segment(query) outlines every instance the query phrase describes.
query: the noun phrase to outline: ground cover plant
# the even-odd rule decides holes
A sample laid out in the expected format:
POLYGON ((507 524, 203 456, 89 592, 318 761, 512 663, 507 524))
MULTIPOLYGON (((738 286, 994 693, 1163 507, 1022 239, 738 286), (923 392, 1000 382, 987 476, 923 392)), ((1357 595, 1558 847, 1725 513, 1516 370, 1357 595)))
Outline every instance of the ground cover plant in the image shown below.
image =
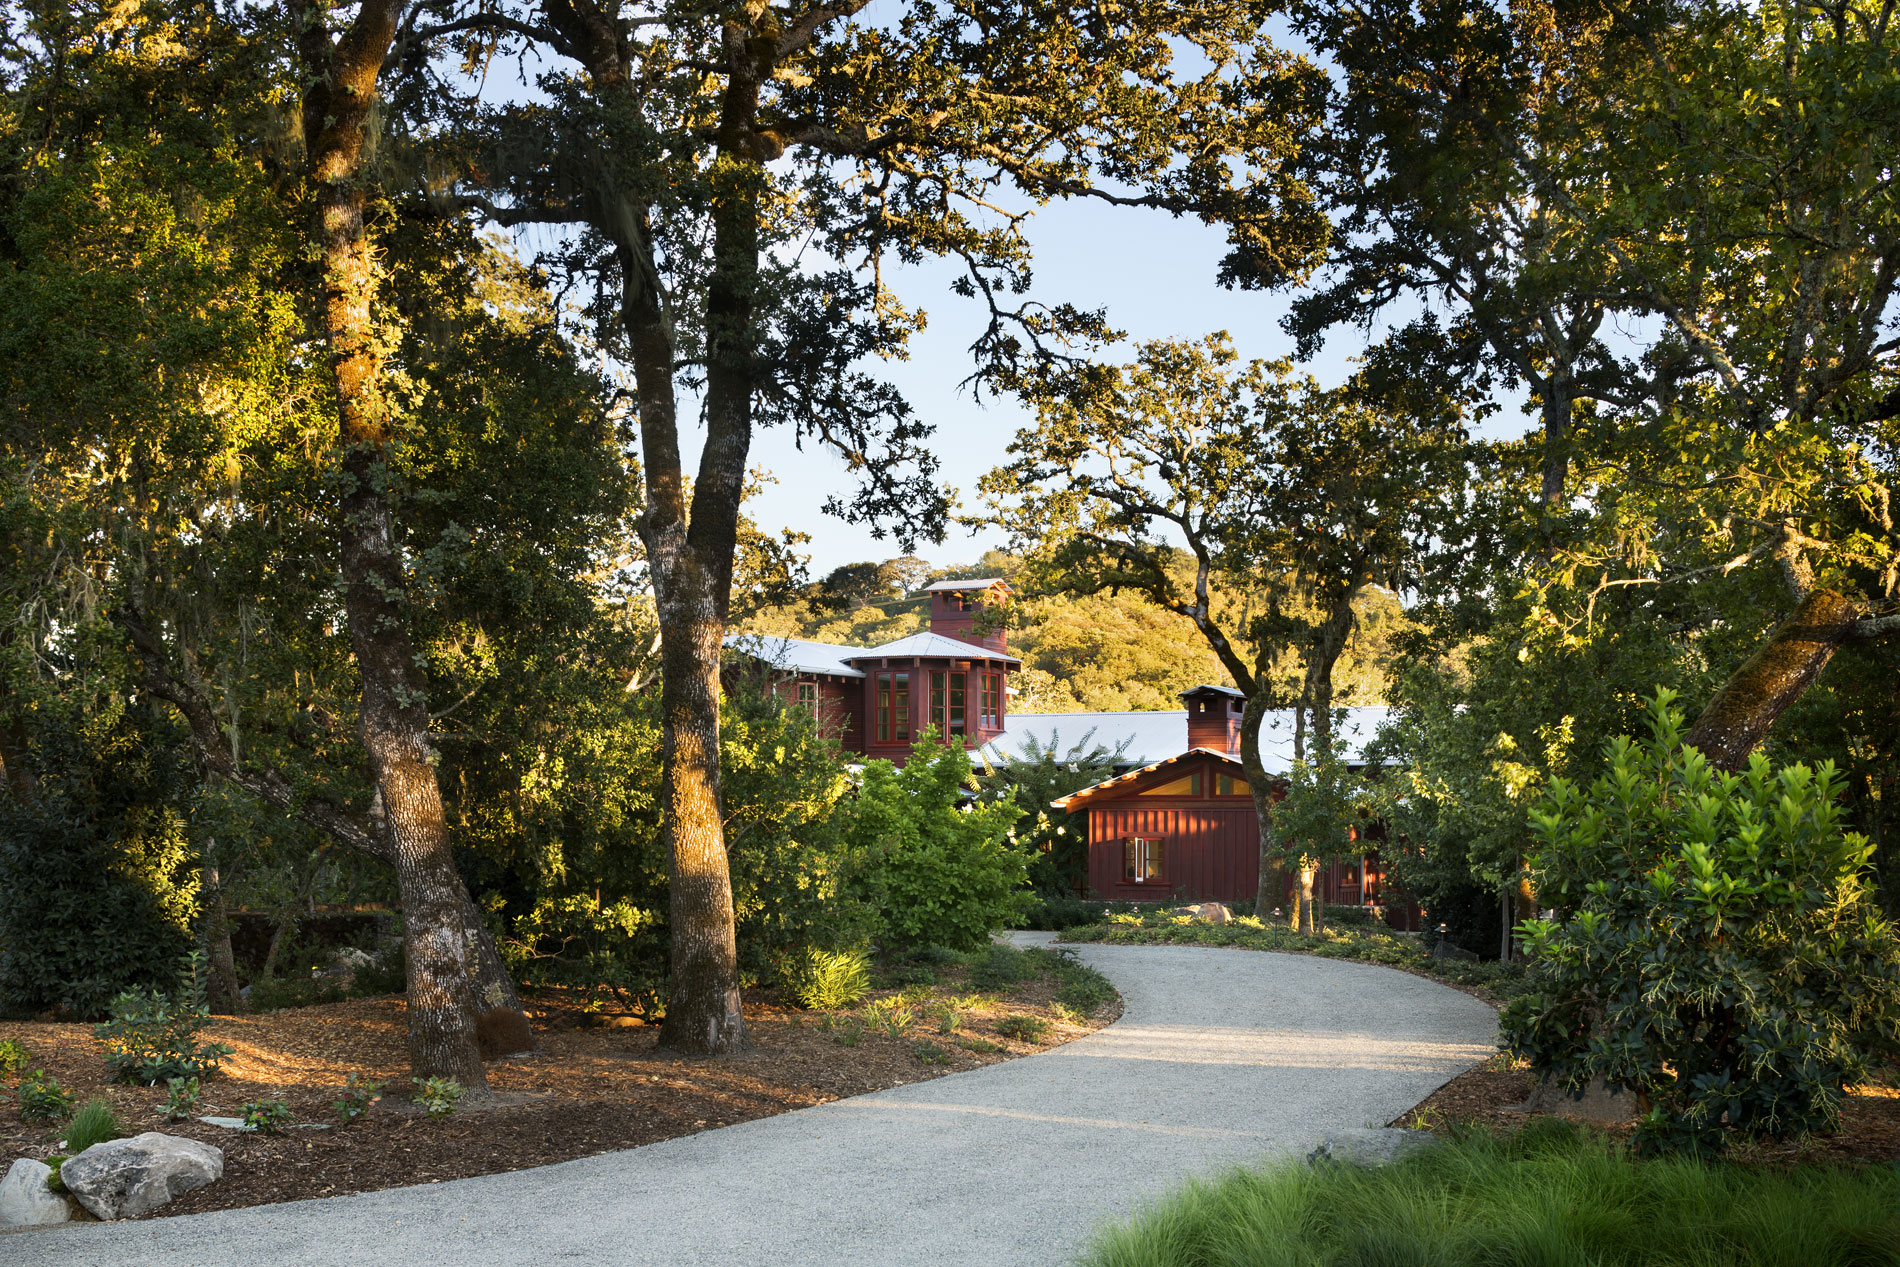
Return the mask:
POLYGON ((1529 988, 1529 977, 1523 964, 1433 958, 1431 943, 1418 936, 1371 927, 1330 927, 1317 935, 1302 934, 1280 924, 1264 924, 1250 916, 1239 916, 1224 926, 1170 914, 1164 909, 1153 908, 1141 913, 1107 913, 1095 924, 1068 928, 1060 935, 1063 942, 1146 945, 1194 945, 1313 955, 1400 968, 1434 978, 1496 1003, 1512 999, 1529 988))
MULTIPOLYGON (((424 1083, 410 1078, 402 1000, 384 997, 212 1020, 199 1037, 235 1049, 181 1120, 167 1121, 173 1084, 152 1087, 113 1081, 93 1026, 74 1023, 0 1022, 0 1040, 23 1043, 46 1072, 83 1098, 103 1097, 131 1132, 156 1129, 215 1145, 226 1152, 226 1178, 164 1206, 159 1217, 500 1172, 635 1146, 996 1063, 1081 1037, 1116 1016, 1115 995, 1094 972, 1055 952, 1008 950, 996 959, 1008 981, 985 989, 972 984, 965 955, 928 945, 904 960, 930 966, 940 983, 875 989, 852 1004, 828 1011, 801 1008, 768 986, 748 990, 745 1005, 756 1047, 745 1055, 714 1061, 682 1057, 657 1047, 660 1027, 631 1012, 605 1013, 586 989, 546 989, 527 996, 541 1050, 532 1060, 491 1060, 485 1071, 496 1101, 428 1119, 414 1102, 424 1083), (289 1122, 347 1125, 347 1129, 237 1132, 200 1119, 206 1116, 243 1117, 244 1106, 281 1102, 289 1122), (1010 1016, 1033 1016, 1046 1024, 1040 1045, 1016 1041, 999 1032, 999 1022, 1010 1016), (1087 1015, 1063 1011, 1057 994, 1088 989, 1093 981, 1101 1002, 1087 1015)), ((0 1101, 0 1154, 49 1160, 71 1100, 49 1121, 23 1121, 12 1098, 0 1101)))
POLYGON ((1502 1264, 1572 1264, 1593 1267, 1890 1267, 1900 1235, 1900 1172, 1891 1167, 1769 1169, 1671 1159, 1641 1161, 1616 1141, 1548 1119, 1509 1136, 1472 1131, 1397 1165, 1379 1169, 1289 1161, 1264 1170, 1237 1169, 1217 1179, 1195 1182, 1098 1236, 1082 1260, 1086 1267, 1369 1267, 1495 1267, 1502 1264))

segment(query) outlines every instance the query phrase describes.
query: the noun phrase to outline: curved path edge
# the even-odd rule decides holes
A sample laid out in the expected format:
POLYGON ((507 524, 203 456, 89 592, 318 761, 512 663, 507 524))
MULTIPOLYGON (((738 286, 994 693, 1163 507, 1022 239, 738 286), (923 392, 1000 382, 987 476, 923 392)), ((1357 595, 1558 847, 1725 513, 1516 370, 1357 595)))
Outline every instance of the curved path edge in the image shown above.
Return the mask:
POLYGON ((1094 1230, 1197 1173, 1309 1151, 1329 1128, 1383 1125, 1495 1050, 1496 1013, 1484 1002, 1394 969, 1302 956, 1196 947, 1075 946, 1081 959, 1107 973, 1125 999, 1121 1020, 1091 1035, 1034 1056, 659 1143, 534 1169, 372 1193, 155 1220, 25 1230, 0 1235, 0 1267, 289 1267, 373 1264, 377 1267, 528 1267, 561 1262, 723 1267, 759 1263, 829 1267, 1048 1267, 1070 1261, 1094 1230))

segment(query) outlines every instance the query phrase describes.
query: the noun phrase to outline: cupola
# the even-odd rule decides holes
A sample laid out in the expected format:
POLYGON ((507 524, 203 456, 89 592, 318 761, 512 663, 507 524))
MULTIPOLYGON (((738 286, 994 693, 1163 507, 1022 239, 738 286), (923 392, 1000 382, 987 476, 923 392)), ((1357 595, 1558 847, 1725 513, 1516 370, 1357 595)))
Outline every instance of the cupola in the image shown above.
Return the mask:
POLYGON ((984 620, 985 611, 999 612, 1009 602, 1010 588, 1001 578, 979 578, 936 582, 924 589, 930 600, 930 632, 999 653, 1007 652, 1006 631, 994 615, 984 620))
POLYGON ((1189 748, 1203 748, 1236 755, 1240 749, 1241 719, 1245 696, 1235 688, 1202 683, 1179 694, 1186 704, 1189 748))

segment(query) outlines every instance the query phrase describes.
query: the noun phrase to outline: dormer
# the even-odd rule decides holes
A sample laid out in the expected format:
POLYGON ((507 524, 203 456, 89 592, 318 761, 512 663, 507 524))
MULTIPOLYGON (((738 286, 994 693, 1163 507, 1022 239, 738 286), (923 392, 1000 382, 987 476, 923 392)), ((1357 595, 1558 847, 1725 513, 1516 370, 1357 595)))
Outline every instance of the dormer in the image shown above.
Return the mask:
POLYGON ((979 629, 979 621, 986 609, 999 610, 1007 605, 1011 591, 1007 583, 998 577, 937 582, 924 588, 930 600, 930 632, 999 653, 1007 652, 1006 631, 999 622, 979 629))
POLYGON ((1181 692, 1180 696, 1186 704, 1188 748, 1205 748, 1236 755, 1240 748, 1241 724, 1244 696, 1234 688, 1209 684, 1202 684, 1181 692))

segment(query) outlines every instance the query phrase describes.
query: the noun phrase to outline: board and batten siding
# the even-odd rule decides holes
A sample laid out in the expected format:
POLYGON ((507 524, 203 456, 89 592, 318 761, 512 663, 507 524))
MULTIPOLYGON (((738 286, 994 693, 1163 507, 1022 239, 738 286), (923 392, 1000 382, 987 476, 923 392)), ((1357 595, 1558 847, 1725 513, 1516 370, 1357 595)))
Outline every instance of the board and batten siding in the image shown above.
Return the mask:
POLYGON ((1139 798, 1091 807, 1088 813, 1090 836, 1090 886, 1105 897, 1141 900, 1182 899, 1232 900, 1255 893, 1259 878, 1259 832, 1251 802, 1238 800, 1231 806, 1185 801, 1139 798), (1130 883, 1123 881, 1122 842, 1131 836, 1165 841, 1163 883, 1130 883))

